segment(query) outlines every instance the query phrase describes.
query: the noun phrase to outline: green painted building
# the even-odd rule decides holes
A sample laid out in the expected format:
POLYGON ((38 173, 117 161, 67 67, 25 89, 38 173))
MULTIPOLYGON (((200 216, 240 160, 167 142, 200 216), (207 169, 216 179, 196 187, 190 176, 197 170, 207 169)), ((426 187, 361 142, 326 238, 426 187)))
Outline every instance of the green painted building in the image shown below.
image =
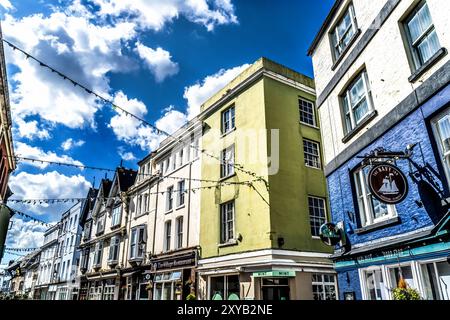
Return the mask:
MULTIPOLYGON (((312 79, 262 57, 201 106, 200 119, 203 123, 202 147, 206 152, 202 154, 202 180, 221 180, 222 184, 202 190, 200 210, 200 236, 201 258, 199 262, 199 296, 203 299, 304 299, 331 299, 337 294, 333 269, 328 257, 332 251, 322 243, 318 236, 318 228, 328 219, 327 192, 321 157, 320 126, 314 104, 315 98, 314 83, 312 79)), ((207 187, 212 183, 205 182, 203 186, 207 187)))

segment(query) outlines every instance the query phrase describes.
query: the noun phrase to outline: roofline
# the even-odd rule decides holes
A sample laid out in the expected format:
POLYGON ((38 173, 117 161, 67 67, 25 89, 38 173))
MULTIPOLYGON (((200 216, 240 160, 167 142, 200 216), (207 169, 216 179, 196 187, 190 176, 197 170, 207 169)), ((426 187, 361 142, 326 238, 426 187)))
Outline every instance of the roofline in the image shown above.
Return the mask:
POLYGON ((319 31, 315 37, 311 45, 308 50, 307 54, 308 56, 312 56, 312 55, 323 36, 334 18, 340 7, 345 1, 346 0, 336 0, 334 4, 326 18, 319 31))

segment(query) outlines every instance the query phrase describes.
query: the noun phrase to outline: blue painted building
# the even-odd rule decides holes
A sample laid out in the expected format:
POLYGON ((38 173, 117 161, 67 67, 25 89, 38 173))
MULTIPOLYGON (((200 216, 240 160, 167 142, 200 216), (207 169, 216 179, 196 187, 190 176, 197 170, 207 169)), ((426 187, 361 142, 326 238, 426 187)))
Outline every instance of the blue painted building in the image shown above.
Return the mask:
POLYGON ((398 287, 401 279, 418 292, 423 299, 450 300, 450 63, 447 52, 450 43, 449 26, 444 14, 450 7, 447 1, 383 0, 369 6, 365 0, 341 1, 337 0, 309 51, 314 63, 318 99, 317 103, 323 138, 323 155, 328 184, 332 222, 337 224, 344 236, 332 257, 337 275, 340 299, 388 300, 394 298, 393 290, 398 287), (398 167, 406 176, 409 189, 406 198, 398 204, 390 205, 379 200, 371 191, 368 181, 371 168, 377 164, 386 162, 398 167))

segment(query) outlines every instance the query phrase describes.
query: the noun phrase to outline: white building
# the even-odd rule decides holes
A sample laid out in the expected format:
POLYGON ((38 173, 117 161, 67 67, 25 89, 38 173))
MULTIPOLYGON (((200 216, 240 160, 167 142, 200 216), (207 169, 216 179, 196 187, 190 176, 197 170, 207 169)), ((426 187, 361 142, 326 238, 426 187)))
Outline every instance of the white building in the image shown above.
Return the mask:
POLYGON ((39 272, 34 295, 35 299, 48 300, 55 300, 56 286, 51 285, 53 282, 53 274, 54 268, 58 245, 58 241, 59 225, 55 225, 54 227, 50 228, 45 232, 44 237, 44 242, 41 248, 41 254, 39 266, 39 272), (51 286, 53 290, 49 290, 51 286))

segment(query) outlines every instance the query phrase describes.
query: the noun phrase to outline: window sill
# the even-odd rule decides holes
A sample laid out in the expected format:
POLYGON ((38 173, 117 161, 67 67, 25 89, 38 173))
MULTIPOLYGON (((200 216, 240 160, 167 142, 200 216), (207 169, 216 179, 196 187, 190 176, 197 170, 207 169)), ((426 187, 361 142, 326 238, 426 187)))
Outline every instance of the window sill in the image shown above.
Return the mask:
POLYGON ((223 243, 218 245, 218 248, 224 248, 233 246, 237 246, 238 245, 238 241, 234 239, 229 241, 225 243, 223 243))
POLYGON ((446 56, 448 52, 446 48, 441 48, 436 52, 432 58, 419 68, 408 78, 409 82, 413 83, 415 82, 427 71, 436 63, 440 60, 445 56, 446 56))
POLYGON ((305 126, 318 130, 320 130, 320 128, 318 126, 309 124, 301 121, 300 122, 299 121, 300 125, 305 126))
POLYGON ((185 204, 181 205, 174 209, 176 210, 180 210, 184 208, 185 208, 185 204))
POLYGON ((227 132, 221 134, 220 138, 223 138, 227 136, 236 131, 236 127, 234 127, 234 128, 230 130, 227 132))
POLYGON ((225 181, 231 178, 236 176, 236 173, 233 173, 233 174, 223 177, 222 176, 219 180, 219 182, 221 182, 225 181))
POLYGON ((171 210, 167 210, 164 214, 166 215, 169 214, 173 212, 173 209, 169 209, 171 210))
POLYGON ((342 140, 343 143, 347 143, 348 142, 360 131, 370 122, 378 115, 378 111, 374 110, 363 119, 353 130, 346 134, 342 140))
POLYGON ((138 215, 135 215, 134 220, 140 219, 139 218, 144 216, 149 215, 150 212, 146 212, 138 215))
MULTIPOLYGON (((361 29, 358 29, 349 42, 347 46, 337 59, 336 59, 331 68, 332 71, 335 71, 346 55, 349 51, 350 49, 359 37, 362 34, 361 29)), ((334 48, 331 49, 334 51, 334 48)))
POLYGON ((117 264, 118 266, 118 261, 114 261, 116 260, 112 261, 109 261, 107 262, 108 266, 114 268, 117 264))
POLYGON ((368 233, 376 230, 397 224, 401 222, 399 217, 397 216, 398 217, 388 219, 384 221, 380 222, 370 225, 355 230, 355 234, 361 235, 362 234, 368 233))
POLYGON ((312 169, 320 171, 323 169, 320 167, 321 168, 317 167, 311 166, 305 163, 305 167, 309 169, 312 169))
POLYGON ((118 225, 112 226, 110 228, 111 230, 115 230, 120 228, 121 225, 119 223, 118 225))

